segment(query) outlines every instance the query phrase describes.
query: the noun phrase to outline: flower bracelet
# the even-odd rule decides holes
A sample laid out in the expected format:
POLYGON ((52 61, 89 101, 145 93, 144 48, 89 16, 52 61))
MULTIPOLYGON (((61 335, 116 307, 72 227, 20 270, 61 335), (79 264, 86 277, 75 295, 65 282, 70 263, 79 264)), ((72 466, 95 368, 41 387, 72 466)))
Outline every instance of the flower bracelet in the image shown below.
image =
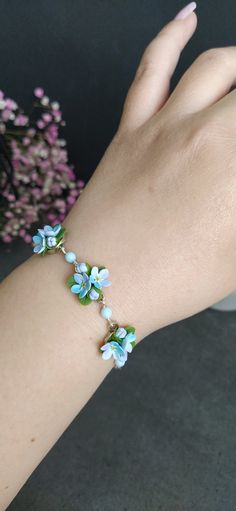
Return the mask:
POLYGON ((45 255, 47 253, 54 253, 60 250, 64 255, 65 260, 69 263, 74 265, 75 273, 68 279, 67 283, 72 293, 75 294, 80 304, 85 305, 95 302, 99 302, 101 315, 108 323, 108 332, 99 348, 100 353, 102 353, 102 359, 107 360, 113 357, 115 367, 119 368, 123 367, 128 357, 128 353, 131 353, 136 343, 135 327, 131 326, 120 327, 117 322, 111 318, 112 314, 112 309, 106 304, 102 289, 110 285, 108 268, 95 266, 91 267, 88 263, 78 262, 75 253, 70 251, 67 252, 64 246, 64 238, 66 231, 60 223, 52 227, 46 224, 43 229, 38 229, 38 233, 32 237, 34 247, 33 252, 37 254, 45 255))

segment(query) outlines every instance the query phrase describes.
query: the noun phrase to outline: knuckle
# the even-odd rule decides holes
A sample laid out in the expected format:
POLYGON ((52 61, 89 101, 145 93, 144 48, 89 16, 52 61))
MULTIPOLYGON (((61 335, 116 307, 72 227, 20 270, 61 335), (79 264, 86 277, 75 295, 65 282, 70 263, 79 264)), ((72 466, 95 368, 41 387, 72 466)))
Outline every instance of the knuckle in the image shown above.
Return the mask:
POLYGON ((212 48, 205 51, 199 56, 197 60, 201 63, 208 65, 211 64, 216 64, 216 65, 220 64, 220 65, 224 64, 224 65, 228 63, 229 59, 229 51, 225 48, 212 48))
POLYGON ((215 136, 217 132, 217 127, 216 120, 211 116, 198 116, 194 115, 196 116, 191 117, 191 123, 188 119, 188 125, 185 131, 186 135, 185 139, 185 143, 190 150, 194 152, 201 152, 203 148, 209 149, 214 146, 215 142, 215 136))

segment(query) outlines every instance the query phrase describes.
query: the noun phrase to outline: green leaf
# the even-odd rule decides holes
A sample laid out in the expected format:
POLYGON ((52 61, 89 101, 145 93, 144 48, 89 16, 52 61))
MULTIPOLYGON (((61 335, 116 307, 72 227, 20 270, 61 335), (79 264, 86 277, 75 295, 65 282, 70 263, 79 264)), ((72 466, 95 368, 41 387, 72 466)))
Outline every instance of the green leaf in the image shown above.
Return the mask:
POLYGON ((63 238, 66 231, 63 227, 56 237, 56 238, 58 244, 62 239, 63 238))
POLYGON ((82 298, 79 297, 79 295, 77 295, 78 298, 80 303, 83 305, 87 305, 91 303, 92 301, 88 295, 82 298))
POLYGON ((44 256, 45 256, 48 251, 48 249, 46 246, 45 248, 41 254, 39 255, 44 256))
POLYGON ((117 342, 121 345, 122 345, 123 339, 120 338, 115 335, 115 333, 112 333, 110 341, 111 340, 117 342))
POLYGON ((133 326, 129 325, 130 326, 126 326, 124 327, 128 334, 129 333, 135 333, 135 328, 133 326))
POLYGON ((73 276, 70 276, 67 281, 68 286, 71 288, 73 284, 74 286, 75 282, 75 281, 73 276))

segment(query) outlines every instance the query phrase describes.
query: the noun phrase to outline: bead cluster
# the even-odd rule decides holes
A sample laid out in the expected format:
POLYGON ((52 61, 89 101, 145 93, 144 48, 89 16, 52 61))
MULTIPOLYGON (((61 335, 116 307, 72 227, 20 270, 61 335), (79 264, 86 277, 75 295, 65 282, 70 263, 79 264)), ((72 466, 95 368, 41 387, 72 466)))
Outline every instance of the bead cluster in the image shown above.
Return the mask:
POLYGON ((57 250, 62 252, 67 263, 74 265, 74 274, 68 278, 67 283, 72 293, 75 294, 80 304, 87 305, 93 302, 97 302, 100 307, 100 314, 108 322, 108 332, 99 349, 103 359, 107 360, 113 357, 115 368, 122 368, 126 362, 128 357, 128 353, 131 353, 136 343, 135 327, 131 326, 120 327, 116 321, 112 319, 112 309, 106 303, 102 288, 112 285, 109 279, 109 272, 107 268, 95 266, 92 266, 86 262, 79 262, 75 253, 71 251, 66 251, 64 243, 65 230, 60 223, 53 227, 46 224, 43 229, 38 229, 38 233, 32 238, 34 247, 33 249, 34 253, 44 255, 47 253, 55 253, 57 250))

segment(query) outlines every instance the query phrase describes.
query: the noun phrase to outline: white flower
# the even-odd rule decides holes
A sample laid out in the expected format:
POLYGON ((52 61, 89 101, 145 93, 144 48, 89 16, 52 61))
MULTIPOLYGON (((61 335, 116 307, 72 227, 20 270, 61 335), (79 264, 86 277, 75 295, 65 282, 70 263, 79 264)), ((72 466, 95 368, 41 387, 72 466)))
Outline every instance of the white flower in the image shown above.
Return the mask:
POLYGON ((49 103, 49 97, 45 96, 41 99, 41 103, 43 106, 47 106, 49 103))
POLYGON ((55 101, 51 103, 51 106, 53 110, 59 110, 60 106, 61 105, 57 102, 55 101))

